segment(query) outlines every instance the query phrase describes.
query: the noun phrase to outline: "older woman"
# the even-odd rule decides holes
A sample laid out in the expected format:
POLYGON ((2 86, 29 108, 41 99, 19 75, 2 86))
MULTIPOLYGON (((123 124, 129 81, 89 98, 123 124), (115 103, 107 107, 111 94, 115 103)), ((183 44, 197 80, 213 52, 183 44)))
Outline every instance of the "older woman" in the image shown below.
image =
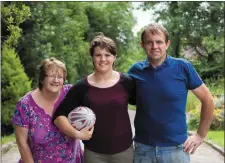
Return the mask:
POLYGON ((91 74, 81 80, 73 86, 53 116, 53 121, 61 131, 73 137, 76 130, 75 130, 68 121, 67 116, 72 109, 78 106, 86 106, 92 109, 96 116, 95 130, 92 137, 89 141, 84 141, 85 148, 84 153, 84 163, 132 163, 133 161, 132 132, 128 112, 128 101, 133 102, 132 97, 136 95, 132 91, 134 86, 131 78, 112 69, 117 56, 116 44, 113 40, 103 35, 97 35, 91 43, 90 48, 90 53, 94 65, 95 71, 91 74))
MULTIPOLYGON (((54 58, 48 58, 41 62, 40 68, 39 79, 39 83, 38 88, 29 92, 23 97, 19 101, 16 106, 15 113, 12 120, 16 127, 15 126, 16 139, 21 156, 21 160, 18 162, 31 163, 54 163, 58 162, 63 163, 81 163, 82 157, 82 153, 80 144, 79 140, 70 137, 59 131, 56 126, 52 122, 52 116, 60 102, 61 102, 68 91, 71 87, 71 85, 63 85, 66 78, 66 73, 67 71, 65 65, 60 61, 54 58)), ((86 128, 80 131, 76 131, 78 136, 76 138, 84 140, 89 140, 93 132, 88 130, 91 128, 86 128)))

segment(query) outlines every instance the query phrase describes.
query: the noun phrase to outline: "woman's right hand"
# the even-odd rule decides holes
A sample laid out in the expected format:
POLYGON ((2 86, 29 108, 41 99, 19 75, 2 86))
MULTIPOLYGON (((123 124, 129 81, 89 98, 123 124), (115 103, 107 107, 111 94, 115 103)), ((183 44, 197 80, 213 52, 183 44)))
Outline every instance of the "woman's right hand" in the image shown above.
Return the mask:
POLYGON ((84 128, 79 131, 69 123, 68 118, 64 116, 60 116, 58 117, 54 120, 54 124, 58 127, 60 131, 73 138, 83 140, 89 140, 92 136, 94 130, 94 126, 92 126, 94 125, 88 126, 84 128))
POLYGON ((93 126, 88 126, 84 128, 79 131, 77 131, 77 133, 76 136, 77 134, 76 138, 82 140, 90 140, 92 136, 94 130, 94 126, 92 125, 93 126))

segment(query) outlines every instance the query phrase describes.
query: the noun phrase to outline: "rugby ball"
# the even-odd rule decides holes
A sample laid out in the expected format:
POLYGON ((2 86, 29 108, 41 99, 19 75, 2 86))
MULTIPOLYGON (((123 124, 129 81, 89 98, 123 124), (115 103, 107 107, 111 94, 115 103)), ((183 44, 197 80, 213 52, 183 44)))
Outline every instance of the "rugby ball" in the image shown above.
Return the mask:
POLYGON ((68 119, 72 126, 76 128, 78 130, 80 130, 88 126, 93 125, 95 124, 96 118, 95 114, 94 113, 90 108, 84 106, 80 106, 75 108, 68 114, 68 119))

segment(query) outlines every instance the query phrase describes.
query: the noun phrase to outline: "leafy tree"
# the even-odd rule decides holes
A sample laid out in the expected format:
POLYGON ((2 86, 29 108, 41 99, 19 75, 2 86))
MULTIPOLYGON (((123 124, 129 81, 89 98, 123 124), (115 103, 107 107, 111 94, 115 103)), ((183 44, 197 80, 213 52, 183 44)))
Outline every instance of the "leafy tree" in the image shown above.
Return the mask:
POLYGON ((119 70, 124 70, 125 66, 122 66, 128 55, 132 55, 131 49, 133 37, 132 29, 135 23, 131 11, 132 7, 131 3, 125 2, 92 2, 91 4, 86 2, 22 2, 30 7, 31 13, 31 18, 20 25, 23 30, 23 36, 20 40, 18 50, 19 55, 24 66, 26 72, 33 81, 33 88, 36 84, 37 73, 36 65, 43 59, 50 56, 54 56, 59 59, 65 62, 68 70, 68 82, 72 83, 91 72, 93 68, 90 55, 89 54, 89 43, 97 33, 95 32, 102 32, 107 36, 115 40, 118 47, 118 58, 116 66, 119 70))
POLYGON ((202 78, 206 79, 207 78, 215 78, 215 79, 224 77, 224 55, 220 55, 223 54, 224 54, 224 37, 222 36, 216 37, 212 35, 208 36, 210 37, 204 37, 202 44, 203 44, 208 55, 207 57, 202 56, 201 62, 194 62, 195 65, 196 63, 196 67, 201 74, 202 78))
POLYGON ((1 114, 2 115, 1 120, 2 124, 7 125, 11 124, 11 120, 17 101, 27 92, 31 90, 31 82, 27 76, 24 72, 24 68, 21 64, 20 60, 16 53, 14 49, 5 44, 4 44, 2 48, 2 71, 1 90, 2 94, 1 101, 2 99, 1 114))
POLYGON ((132 65, 138 61, 142 61, 146 59, 146 54, 142 47, 140 46, 141 36, 142 30, 140 30, 137 34, 137 36, 134 36, 130 41, 128 44, 129 48, 129 50, 128 50, 126 55, 122 55, 125 56, 121 59, 123 59, 121 62, 120 68, 123 72, 127 72, 128 70, 131 66, 132 65))
POLYGON ((19 28, 19 24, 20 24, 27 19, 30 15, 30 8, 25 5, 21 3, 9 2, 2 2, 1 5, 1 28, 2 35, 1 36, 1 46, 3 43, 7 43, 8 45, 16 47, 18 40, 21 35, 21 29, 19 28))
MULTIPOLYGON (((224 55, 221 50, 217 50, 221 45, 216 45, 218 48, 216 48, 211 52, 208 45, 212 43, 212 40, 221 40, 221 36, 224 36, 224 2, 177 2, 173 2, 144 2, 141 7, 142 9, 147 10, 154 10, 154 14, 156 22, 161 22, 168 30, 170 34, 170 40, 172 40, 172 44, 169 50, 169 54, 179 57, 181 56, 181 50, 188 46, 193 47, 198 55, 199 60, 201 69, 205 66, 205 60, 208 62, 207 65, 221 65, 223 61, 221 59, 218 63, 214 58, 220 58, 224 55), (207 52, 206 56, 198 49, 202 49, 202 50, 207 52), (213 35, 215 37, 212 39, 208 39, 213 35), (206 40, 211 41, 206 44, 206 40)), ((214 76, 221 76, 221 67, 215 66, 213 67, 215 68, 210 70, 211 67, 207 67, 207 69, 200 71, 203 72, 209 71, 214 72, 214 76)), ((204 74, 203 77, 207 78, 211 76, 204 74)))
POLYGON ((7 2, 2 2, 1 11, 2 16, 1 20, 2 24, 2 36, 1 40, 2 50, 2 58, 1 62, 2 70, 1 90, 2 94, 1 102, 1 120, 2 132, 4 135, 4 127, 8 128, 12 128, 11 121, 15 106, 18 100, 27 92, 31 89, 31 82, 25 73, 22 65, 18 56, 15 51, 15 48, 18 42, 18 40, 21 35, 21 30, 19 27, 20 24, 28 18, 30 14, 29 7, 21 3, 7 2))
POLYGON ((89 42, 93 39, 97 32, 103 32, 105 36, 112 38, 116 43, 118 50, 118 55, 116 63, 116 69, 120 71, 126 71, 129 61, 128 63, 127 59, 134 55, 133 54, 133 49, 137 47, 136 44, 134 47, 134 38, 132 30, 135 24, 135 21, 132 12, 133 7, 130 2, 92 2, 94 3, 89 3, 86 8, 86 12, 88 19, 88 28, 86 32, 85 33, 85 39, 89 42))
POLYGON ((68 78, 67 78, 70 83, 74 82, 88 72, 92 64, 87 61, 89 56, 88 53, 88 45, 83 39, 84 32, 87 27, 87 18, 85 14, 85 3, 79 2, 26 2, 26 4, 30 6, 31 10, 31 18, 22 24, 21 26, 24 31, 23 37, 21 38, 20 43, 18 50, 19 54, 24 66, 27 73, 33 80, 33 88, 37 83, 37 70, 37 66, 40 62, 42 60, 47 57, 53 56, 65 62, 68 70, 68 78))

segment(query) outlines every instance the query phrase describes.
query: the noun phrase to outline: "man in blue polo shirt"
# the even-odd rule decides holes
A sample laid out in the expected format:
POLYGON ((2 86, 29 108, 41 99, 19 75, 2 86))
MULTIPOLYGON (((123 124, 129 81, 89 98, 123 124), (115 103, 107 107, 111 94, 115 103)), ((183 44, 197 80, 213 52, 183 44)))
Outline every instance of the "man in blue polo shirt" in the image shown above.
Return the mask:
POLYGON ((192 154, 203 141, 209 129, 214 108, 213 97, 191 64, 185 60, 172 57, 166 54, 166 49, 169 47, 170 43, 167 30, 159 24, 148 24, 142 33, 140 46, 141 45, 147 55, 147 60, 132 65, 128 73, 136 82, 136 105, 137 107, 135 121, 135 154, 134 163, 189 163, 190 159, 189 154, 192 154), (201 117, 199 126, 196 134, 188 137, 187 135, 186 112, 186 103, 188 90, 191 90, 196 97, 201 101, 201 117))

